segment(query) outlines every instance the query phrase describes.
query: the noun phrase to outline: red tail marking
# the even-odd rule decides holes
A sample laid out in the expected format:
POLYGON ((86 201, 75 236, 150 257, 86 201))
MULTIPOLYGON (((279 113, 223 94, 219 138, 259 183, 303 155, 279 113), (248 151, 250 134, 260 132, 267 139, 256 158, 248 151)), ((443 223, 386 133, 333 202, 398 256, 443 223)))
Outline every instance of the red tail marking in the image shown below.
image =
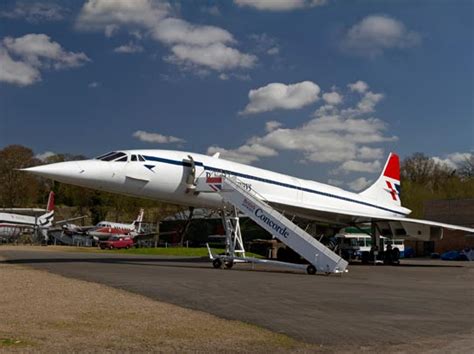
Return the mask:
POLYGON ((49 195, 47 206, 47 211, 53 211, 55 207, 55 195, 53 191, 51 191, 49 195))
POLYGON ((391 194, 392 198, 392 199, 396 201, 397 199, 397 193, 395 189, 393 188, 392 184, 388 181, 386 181, 386 183, 389 189, 389 193, 391 194))
POLYGON ((400 167, 399 156, 396 154, 392 153, 390 156, 389 160, 383 174, 386 178, 387 177, 400 181, 400 167))

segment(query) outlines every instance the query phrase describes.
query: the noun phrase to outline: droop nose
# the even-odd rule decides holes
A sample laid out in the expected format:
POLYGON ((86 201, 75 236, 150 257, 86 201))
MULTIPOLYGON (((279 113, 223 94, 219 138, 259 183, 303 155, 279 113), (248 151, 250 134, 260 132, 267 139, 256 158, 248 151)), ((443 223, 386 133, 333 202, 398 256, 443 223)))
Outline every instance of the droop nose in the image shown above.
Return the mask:
POLYGON ((63 162, 45 165, 38 166, 22 169, 22 171, 26 171, 43 177, 50 178, 55 180, 62 181, 68 180, 71 178, 79 177, 84 171, 81 167, 80 163, 75 161, 69 162, 63 162))

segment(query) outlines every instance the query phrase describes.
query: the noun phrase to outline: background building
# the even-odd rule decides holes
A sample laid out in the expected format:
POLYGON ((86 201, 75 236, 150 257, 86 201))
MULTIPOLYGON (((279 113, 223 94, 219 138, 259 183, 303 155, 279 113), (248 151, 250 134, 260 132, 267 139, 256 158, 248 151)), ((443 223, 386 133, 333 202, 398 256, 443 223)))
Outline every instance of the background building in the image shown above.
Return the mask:
MULTIPOLYGON (((445 200, 438 200, 426 201, 424 204, 424 218, 430 220, 465 226, 474 227, 474 199, 447 199, 445 200)), ((467 247, 474 248, 474 234, 469 234, 462 231, 444 230, 443 238, 440 240, 426 242, 422 241, 406 241, 405 245, 413 247, 417 256, 427 256, 434 252, 441 253, 451 250, 461 250, 467 247)))

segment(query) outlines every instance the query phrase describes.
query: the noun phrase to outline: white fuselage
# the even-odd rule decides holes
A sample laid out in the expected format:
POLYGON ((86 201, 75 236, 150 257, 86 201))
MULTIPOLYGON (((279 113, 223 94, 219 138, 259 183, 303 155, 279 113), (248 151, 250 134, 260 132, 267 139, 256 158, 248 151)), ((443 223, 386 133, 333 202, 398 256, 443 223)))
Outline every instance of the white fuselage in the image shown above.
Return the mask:
POLYGON ((25 232, 33 230, 37 224, 38 218, 31 216, 9 213, 0 213, 0 237, 15 237, 25 232))
POLYGON ((340 214, 372 215, 404 217, 408 212, 406 208, 390 205, 383 205, 376 201, 342 189, 313 181, 301 179, 278 173, 226 160, 200 154, 179 151, 159 150, 121 150, 128 155, 128 161, 117 162, 113 161, 90 160, 67 162, 37 167, 42 175, 63 182, 101 190, 196 207, 222 208, 222 200, 217 193, 187 193, 187 179, 191 170, 190 155, 194 161, 196 169, 195 178, 222 174, 234 176, 269 202, 301 215, 310 215, 312 210, 324 211, 328 214, 320 216, 325 220, 327 215, 338 215, 337 218, 341 218, 340 214), (141 155, 146 161, 131 161, 130 156, 134 154, 141 155))
POLYGON ((88 235, 95 237, 99 239, 106 239, 112 236, 131 236, 135 231, 135 224, 113 223, 115 222, 102 221, 96 225, 93 229, 87 231, 88 235))

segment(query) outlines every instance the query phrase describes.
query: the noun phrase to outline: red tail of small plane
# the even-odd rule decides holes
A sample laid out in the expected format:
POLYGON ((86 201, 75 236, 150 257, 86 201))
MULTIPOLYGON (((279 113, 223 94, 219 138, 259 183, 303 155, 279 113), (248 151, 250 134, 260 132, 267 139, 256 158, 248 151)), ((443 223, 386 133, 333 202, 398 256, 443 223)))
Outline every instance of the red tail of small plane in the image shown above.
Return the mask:
POLYGON ((53 191, 51 191, 49 195, 47 206, 47 211, 53 211, 55 207, 55 195, 53 191))

